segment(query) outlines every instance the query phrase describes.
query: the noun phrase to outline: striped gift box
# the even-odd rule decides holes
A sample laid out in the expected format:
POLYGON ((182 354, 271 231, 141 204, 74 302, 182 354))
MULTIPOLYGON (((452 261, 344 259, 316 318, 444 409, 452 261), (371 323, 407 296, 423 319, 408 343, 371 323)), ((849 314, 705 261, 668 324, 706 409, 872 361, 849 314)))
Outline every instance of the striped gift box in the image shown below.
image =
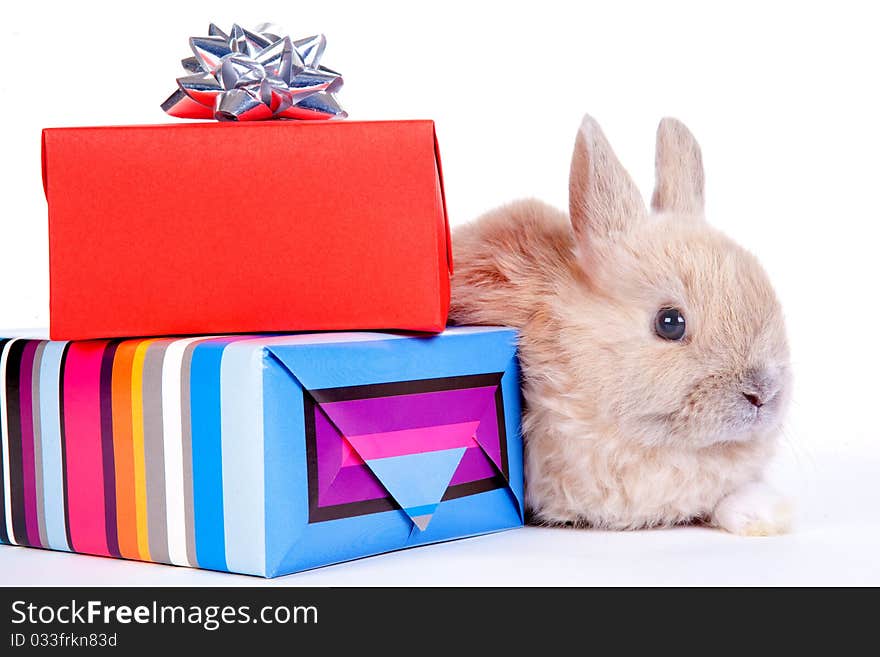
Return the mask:
POLYGON ((378 333, 346 333, 57 342, 22 338, 0 339, 0 416, 2 471, 0 494, 0 542, 265 576, 273 576, 391 550, 522 525, 522 466, 519 385, 514 331, 500 328, 455 328, 433 337, 378 333))

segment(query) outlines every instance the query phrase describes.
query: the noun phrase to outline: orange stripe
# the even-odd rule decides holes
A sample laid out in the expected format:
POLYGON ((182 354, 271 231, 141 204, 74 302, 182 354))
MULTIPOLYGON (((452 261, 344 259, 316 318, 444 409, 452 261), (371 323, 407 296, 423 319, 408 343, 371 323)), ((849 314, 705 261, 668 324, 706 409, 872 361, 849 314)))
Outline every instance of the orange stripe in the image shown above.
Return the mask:
POLYGON ((143 404, 143 378, 145 359, 147 350, 157 339, 142 340, 137 344, 133 359, 131 379, 132 419, 132 449, 134 468, 134 486, 138 547, 140 559, 150 561, 151 557, 149 546, 149 540, 144 439, 143 404))
POLYGON ((134 478, 134 460, 132 450, 132 415, 131 378, 133 359, 140 340, 133 340, 120 343, 114 358, 112 378, 112 406, 114 450, 116 477, 117 526, 120 553, 124 558, 139 559, 134 478))

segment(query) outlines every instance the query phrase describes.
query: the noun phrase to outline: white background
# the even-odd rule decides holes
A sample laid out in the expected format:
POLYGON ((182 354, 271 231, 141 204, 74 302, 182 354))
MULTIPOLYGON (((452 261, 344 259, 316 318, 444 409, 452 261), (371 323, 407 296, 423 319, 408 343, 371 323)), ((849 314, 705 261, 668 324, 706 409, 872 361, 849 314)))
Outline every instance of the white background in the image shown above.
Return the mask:
MULTIPOLYGON (((323 63, 343 73, 347 83, 338 97, 353 119, 431 118, 437 121, 451 222, 464 222, 495 205, 523 196, 537 196, 565 208, 570 150, 582 113, 592 113, 647 196, 652 186, 654 129, 661 116, 674 115, 688 123, 704 148, 709 220, 753 250, 764 262, 786 307, 796 375, 795 401, 774 479, 798 502, 799 523, 794 535, 775 539, 739 539, 701 528, 624 534, 531 529, 373 558, 280 580, 285 584, 394 583, 880 583, 879 436, 877 424, 880 309, 877 183, 880 178, 880 42, 871 3, 554 2, 230 2, 137 3, 5 3, 0 18, 3 59, 0 94, 0 327, 46 326, 48 321, 46 209, 40 179, 41 127, 167 122, 158 105, 172 92, 189 36, 205 34, 208 22, 251 26, 268 19, 297 37, 323 31, 329 39, 323 63)), ((0 583, 83 582, 254 583, 254 579, 8 548, 0 550, 0 583)), ((282 166, 253 155, 253 167, 282 166)))

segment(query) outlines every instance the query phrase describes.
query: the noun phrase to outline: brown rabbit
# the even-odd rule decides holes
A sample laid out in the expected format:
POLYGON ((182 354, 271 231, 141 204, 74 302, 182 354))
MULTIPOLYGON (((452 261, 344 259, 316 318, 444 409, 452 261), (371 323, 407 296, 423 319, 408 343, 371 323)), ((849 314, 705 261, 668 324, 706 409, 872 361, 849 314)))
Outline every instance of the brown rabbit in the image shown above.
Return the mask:
POLYGON ((789 356, 782 311, 769 281, 755 257, 707 224, 703 216, 703 172, 699 146, 685 126, 674 119, 663 119, 657 132, 656 183, 650 215, 632 180, 616 158, 598 124, 587 115, 577 135, 570 173, 570 217, 540 201, 528 200, 502 207, 454 231, 455 262, 451 316, 456 323, 511 325, 521 330, 520 352, 524 377, 527 505, 537 522, 629 529, 703 520, 738 534, 764 535, 785 532, 791 520, 788 506, 761 478, 776 444, 790 392, 789 356))

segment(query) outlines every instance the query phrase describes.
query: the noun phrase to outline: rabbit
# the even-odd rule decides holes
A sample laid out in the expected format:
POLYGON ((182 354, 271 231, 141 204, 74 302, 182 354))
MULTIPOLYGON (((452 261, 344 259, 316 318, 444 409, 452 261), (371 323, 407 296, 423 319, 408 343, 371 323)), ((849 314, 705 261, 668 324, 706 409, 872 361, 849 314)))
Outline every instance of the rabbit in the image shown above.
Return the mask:
POLYGON ((656 143, 656 185, 649 210, 594 119, 587 114, 576 137, 569 179, 569 215, 535 199, 523 200, 494 210, 453 231, 454 262, 450 316, 455 324, 509 325, 518 328, 523 381, 526 509, 535 524, 626 530, 700 522, 740 535, 774 535, 789 531, 792 513, 789 502, 764 481, 764 472, 778 441, 791 390, 789 351, 781 306, 762 267, 753 255, 707 224, 704 215, 704 179, 701 151, 693 135, 681 122, 668 118, 660 121, 656 143))

